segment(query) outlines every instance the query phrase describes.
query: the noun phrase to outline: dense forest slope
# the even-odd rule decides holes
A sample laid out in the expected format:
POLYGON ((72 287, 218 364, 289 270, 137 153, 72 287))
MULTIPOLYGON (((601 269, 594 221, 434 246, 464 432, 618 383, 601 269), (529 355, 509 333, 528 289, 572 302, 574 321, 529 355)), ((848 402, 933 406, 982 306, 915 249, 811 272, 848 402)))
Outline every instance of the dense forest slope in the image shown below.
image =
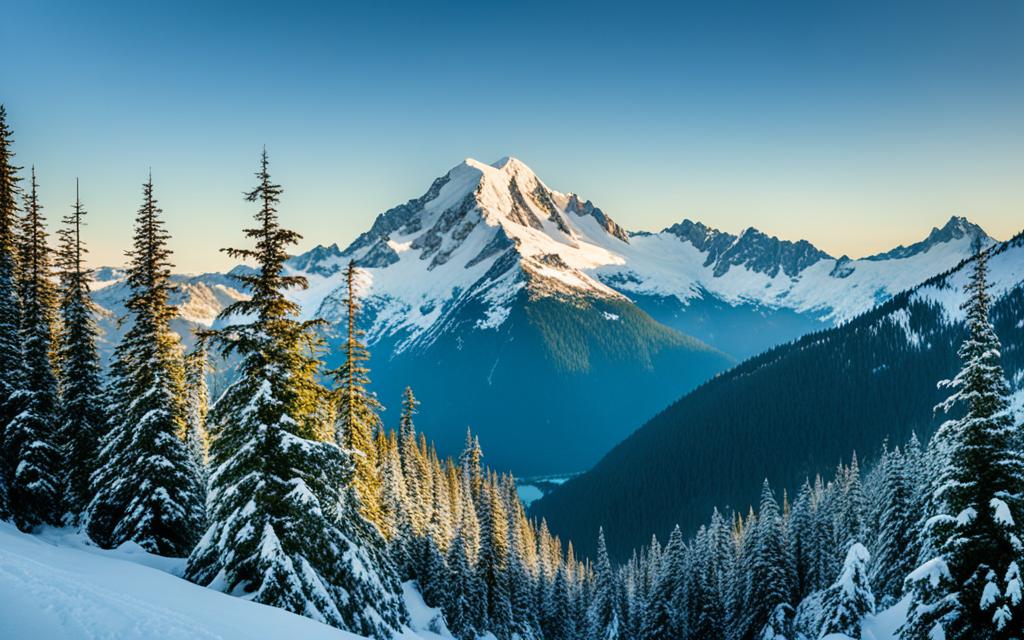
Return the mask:
MULTIPOLYGON (((757 498, 754 490, 765 477, 775 486, 793 489, 807 476, 830 469, 853 450, 872 458, 886 438, 902 443, 914 431, 924 440, 942 420, 932 409, 944 395, 935 384, 957 371, 956 349, 963 336, 960 292, 966 278, 965 263, 838 327, 809 335, 751 359, 701 386, 662 411, 609 453, 594 469, 568 482, 532 505, 533 514, 546 518, 552 530, 583 545, 595 539, 598 526, 604 526, 611 553, 620 554, 643 543, 655 532, 661 539, 677 522, 687 530, 707 519, 714 505, 743 510, 757 498)), ((1024 234, 996 248, 991 262, 994 287, 993 321, 1004 346, 1003 364, 1020 399, 1024 378, 1024 234)))

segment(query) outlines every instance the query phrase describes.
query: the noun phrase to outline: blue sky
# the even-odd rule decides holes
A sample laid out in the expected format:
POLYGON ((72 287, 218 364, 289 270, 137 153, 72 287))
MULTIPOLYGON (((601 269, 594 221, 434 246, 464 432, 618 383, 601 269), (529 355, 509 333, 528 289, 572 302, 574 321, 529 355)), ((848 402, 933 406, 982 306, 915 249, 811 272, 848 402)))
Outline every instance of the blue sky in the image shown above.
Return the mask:
POLYGON ((303 246, 352 240, 380 211, 424 192, 432 180, 466 156, 488 161, 515 154, 556 190, 580 192, 630 229, 660 229, 687 216, 733 232, 751 225, 786 238, 806 238, 832 254, 862 255, 919 239, 952 214, 966 214, 999 238, 1024 229, 1024 3, 1006 2, 708 2, 703 4, 626 2, 272 3, 122 3, 6 2, 0 27, 0 100, 7 105, 21 164, 36 164, 48 215, 55 221, 72 201, 76 175, 91 218, 89 238, 95 264, 121 263, 145 175, 151 166, 180 270, 224 269, 231 262, 216 249, 237 243, 252 211, 239 194, 250 186, 260 147, 267 144, 276 176, 286 189, 282 219, 306 236, 303 246))

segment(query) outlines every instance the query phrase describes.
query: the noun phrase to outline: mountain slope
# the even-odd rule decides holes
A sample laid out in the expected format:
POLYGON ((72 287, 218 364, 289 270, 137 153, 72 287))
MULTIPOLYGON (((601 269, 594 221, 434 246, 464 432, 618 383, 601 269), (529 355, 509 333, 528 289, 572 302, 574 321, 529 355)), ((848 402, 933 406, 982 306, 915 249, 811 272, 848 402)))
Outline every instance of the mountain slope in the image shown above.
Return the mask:
MULTIPOLYGON (((957 372, 956 349, 963 336, 961 302, 969 262, 948 273, 934 278, 837 328, 818 332, 755 357, 708 382, 662 411, 609 453, 592 470, 565 483, 531 506, 532 514, 546 518, 552 530, 585 546, 593 544, 598 526, 604 526, 610 549, 619 554, 644 543, 654 533, 665 536, 676 523, 688 528, 706 520, 714 505, 743 510, 757 498, 753 492, 766 476, 776 488, 795 490, 806 476, 825 471, 855 450, 872 457, 886 438, 901 444, 914 432, 926 439, 942 419, 931 411, 944 394, 935 383, 957 372)), ((1019 236, 994 250, 991 273, 996 297, 992 317, 1004 345, 1003 364, 1020 400, 1024 401, 1024 238, 1019 236)))

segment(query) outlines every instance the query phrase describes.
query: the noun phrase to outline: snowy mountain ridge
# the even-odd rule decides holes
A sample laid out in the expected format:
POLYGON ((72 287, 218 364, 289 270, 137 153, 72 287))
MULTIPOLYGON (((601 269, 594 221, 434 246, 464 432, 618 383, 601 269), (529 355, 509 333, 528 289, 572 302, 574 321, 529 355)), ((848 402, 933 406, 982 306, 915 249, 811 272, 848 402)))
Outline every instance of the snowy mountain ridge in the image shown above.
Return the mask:
POLYGON ((685 306, 694 300, 711 296, 731 305, 750 304, 769 309, 789 309, 832 324, 842 322, 950 267, 972 253, 973 242, 992 243, 981 227, 955 216, 920 243, 861 259, 833 258, 806 241, 788 242, 749 227, 737 236, 687 220, 656 233, 626 231, 599 208, 575 194, 553 191, 523 162, 508 156, 491 165, 468 159, 435 181, 424 195, 379 215, 371 228, 342 252, 336 245, 318 247, 292 260, 293 269, 311 278, 311 289, 300 296, 305 310, 329 319, 338 315, 337 296, 323 280, 335 279, 342 264, 351 258, 367 271, 365 290, 376 318, 368 332, 372 342, 384 335, 404 333, 399 350, 432 339, 446 314, 475 296, 485 306, 474 327, 491 330, 504 322, 517 292, 525 287, 531 296, 585 296, 630 298, 635 295, 673 298, 685 306))
MULTIPOLYGON (((446 327, 445 319, 474 300, 481 304, 472 327, 481 330, 496 329, 507 319, 516 294, 525 289, 532 298, 557 296, 631 299, 638 296, 668 299, 685 307, 698 300, 717 299, 730 306, 749 305, 768 310, 791 310, 830 325, 846 320, 952 266, 970 254, 973 242, 992 243, 983 230, 963 217, 954 217, 919 243, 859 259, 834 258, 805 240, 785 241, 751 227, 735 235, 686 219, 659 232, 628 232, 589 200, 550 189, 528 166, 511 156, 489 165, 469 158, 435 180, 425 194, 380 214, 369 229, 342 251, 337 244, 320 245, 289 260, 290 271, 308 277, 310 288, 294 294, 306 317, 340 318, 341 268, 351 259, 366 271, 363 292, 373 320, 367 331, 371 344, 386 336, 398 337, 396 351, 430 344, 446 327)), ((217 273, 179 277, 181 316, 188 323, 210 326, 222 304, 241 296, 234 281, 217 273)), ((104 267, 95 297, 102 307, 117 301, 119 270, 104 267)))

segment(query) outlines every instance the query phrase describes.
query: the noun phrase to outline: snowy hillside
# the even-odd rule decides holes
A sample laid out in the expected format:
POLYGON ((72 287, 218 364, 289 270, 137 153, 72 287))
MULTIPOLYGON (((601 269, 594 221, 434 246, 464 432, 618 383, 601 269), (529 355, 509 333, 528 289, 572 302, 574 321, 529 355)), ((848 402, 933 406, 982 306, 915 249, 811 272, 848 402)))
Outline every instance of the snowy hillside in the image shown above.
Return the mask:
MULTIPOLYGON (((47 529, 40 536, 21 533, 12 524, 0 522, 0 624, 4 638, 44 638, 48 640, 117 638, 124 639, 208 639, 301 638, 311 640, 358 640, 357 636, 277 608, 273 608, 192 584, 179 577, 185 561, 148 554, 132 543, 110 551, 102 550, 67 530, 47 529)), ((406 585, 406 600, 418 631, 409 630, 400 637, 406 640, 436 640, 449 637, 435 611, 424 606, 414 587, 406 585), (443 635, 429 631, 432 625, 443 635)))
MULTIPOLYGON (((80 640, 110 638, 148 640, 153 638, 192 640, 198 639, 239 640, 297 638, 308 640, 358 640, 362 638, 301 616, 201 587, 179 578, 184 561, 152 555, 129 543, 116 550, 102 550, 68 530, 48 529, 39 535, 24 534, 8 523, 0 522, 0 618, 3 622, 4 637, 80 640)), ((395 640, 437 640, 450 637, 437 610, 426 607, 412 583, 406 583, 404 591, 415 629, 408 629, 395 640)), ((906 602, 864 620, 862 640, 896 640, 896 631, 906 611, 906 602)), ((845 636, 836 635, 831 640, 846 640, 845 636)))

